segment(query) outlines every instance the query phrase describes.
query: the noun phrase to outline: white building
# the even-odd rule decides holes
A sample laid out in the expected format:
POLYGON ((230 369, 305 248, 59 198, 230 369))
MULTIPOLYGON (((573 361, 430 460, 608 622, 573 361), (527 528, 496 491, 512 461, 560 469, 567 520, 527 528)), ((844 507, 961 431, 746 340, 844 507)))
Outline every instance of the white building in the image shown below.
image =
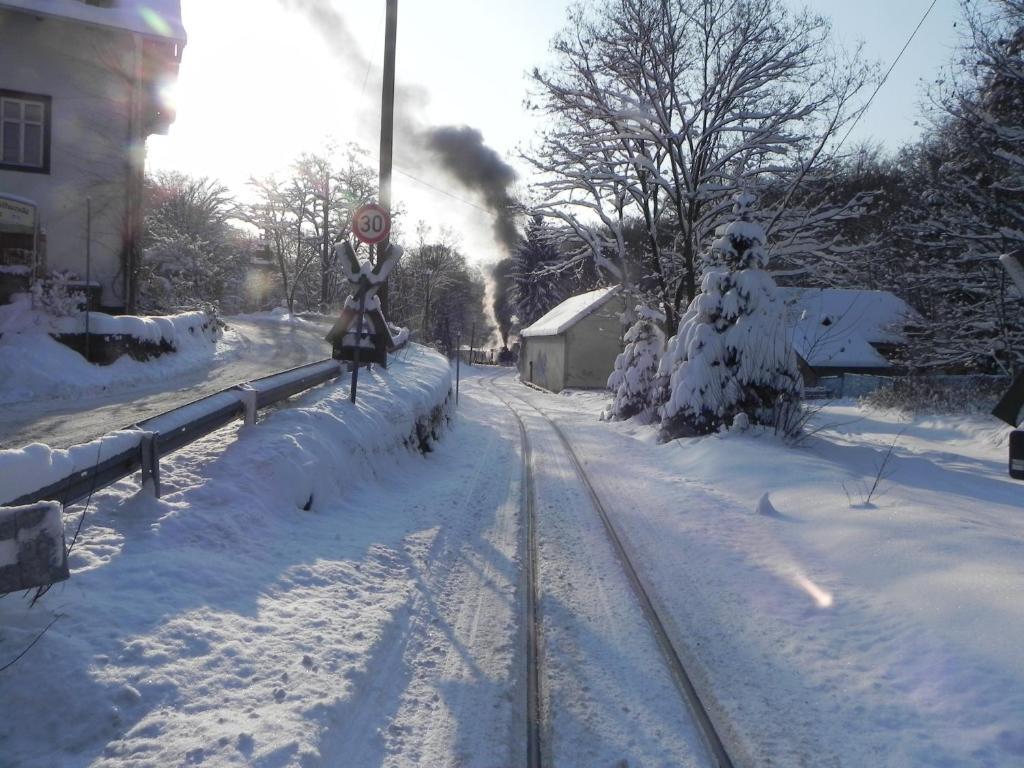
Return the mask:
POLYGON ((574 296, 564 301, 521 332, 519 367, 522 379, 554 392, 567 388, 604 388, 613 369, 616 357, 622 350, 624 302, 617 286, 597 290, 574 296))
MULTIPOLYGON (((84 278, 86 246, 86 199, 92 202, 91 278, 102 287, 101 305, 114 310, 134 305, 130 275, 137 271, 146 136, 167 131, 175 116, 162 94, 176 78, 186 37, 181 21, 180 0, 0 0, 0 192, 37 203, 49 271, 69 270, 84 278)), ((0 233, 0 265, 4 260, 5 241, 0 233)), ((8 241, 12 249, 24 246, 8 241)))

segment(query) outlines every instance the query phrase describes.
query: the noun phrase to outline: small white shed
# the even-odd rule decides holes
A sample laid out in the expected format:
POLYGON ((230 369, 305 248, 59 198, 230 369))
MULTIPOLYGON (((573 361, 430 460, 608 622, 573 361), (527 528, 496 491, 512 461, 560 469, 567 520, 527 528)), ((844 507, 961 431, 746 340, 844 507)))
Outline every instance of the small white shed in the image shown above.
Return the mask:
POLYGON ((522 379, 554 392, 567 388, 604 388, 614 365, 615 358, 622 351, 623 315, 626 307, 618 285, 574 296, 561 303, 521 332, 519 367, 522 379))

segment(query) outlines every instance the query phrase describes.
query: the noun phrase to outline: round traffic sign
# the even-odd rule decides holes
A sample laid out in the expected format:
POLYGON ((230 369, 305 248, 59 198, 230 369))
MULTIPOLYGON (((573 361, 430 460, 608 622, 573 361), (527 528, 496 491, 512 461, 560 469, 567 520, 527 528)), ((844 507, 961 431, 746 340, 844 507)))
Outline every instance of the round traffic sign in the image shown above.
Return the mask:
POLYGON ((390 216, 387 210, 375 203, 370 203, 359 208, 353 215, 352 229, 355 237, 364 243, 372 245, 386 240, 390 233, 390 216))

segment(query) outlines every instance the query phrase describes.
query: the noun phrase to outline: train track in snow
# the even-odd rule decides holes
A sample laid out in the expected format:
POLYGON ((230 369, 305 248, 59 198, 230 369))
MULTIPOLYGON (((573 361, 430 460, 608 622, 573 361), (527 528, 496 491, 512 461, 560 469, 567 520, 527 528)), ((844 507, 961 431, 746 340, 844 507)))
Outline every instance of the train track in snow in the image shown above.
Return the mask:
POLYGON ((510 410, 518 423, 522 445, 523 467, 523 497, 522 510, 524 522, 526 621, 528 767, 539 768, 545 764, 543 744, 544 720, 542 688, 542 660, 539 654, 542 618, 539 613, 539 593, 537 581, 538 561, 535 482, 533 476, 533 453, 526 424, 521 413, 505 395, 515 399, 543 418, 556 434, 607 535, 656 642, 668 672, 688 709, 704 742, 713 765, 717 768, 733 768, 733 763, 711 718, 683 663, 648 590, 641 579, 609 513, 575 450, 562 429, 546 412, 518 394, 498 384, 498 376, 485 379, 495 394, 510 410))

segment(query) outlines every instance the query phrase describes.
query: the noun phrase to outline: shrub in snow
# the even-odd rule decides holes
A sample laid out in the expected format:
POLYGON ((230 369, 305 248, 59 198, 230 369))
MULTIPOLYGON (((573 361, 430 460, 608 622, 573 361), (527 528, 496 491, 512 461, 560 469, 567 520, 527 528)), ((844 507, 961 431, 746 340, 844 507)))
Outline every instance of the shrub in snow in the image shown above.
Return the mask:
POLYGON ((33 283, 31 289, 33 297, 34 305, 53 317, 67 317, 76 315, 84 309, 86 302, 86 297, 83 291, 74 291, 69 287, 70 275, 66 273, 54 273, 46 281, 38 280, 33 283))
POLYGON ((734 199, 738 220, 728 225, 723 236, 712 245, 718 265, 705 271, 700 291, 681 320, 678 332, 669 342, 658 372, 668 383, 661 409, 663 438, 707 434, 732 425, 739 415, 741 424, 768 425, 788 435, 797 429, 802 382, 785 323, 784 304, 770 275, 764 269, 767 260, 764 229, 750 218, 755 197, 739 193, 734 199))
POLYGON ((656 409, 651 397, 660 361, 665 345, 665 336, 659 325, 665 321, 664 314, 643 306, 636 306, 637 320, 624 335, 625 348, 616 358, 614 369, 606 384, 614 394, 614 401, 605 414, 608 419, 624 420, 637 416, 649 418, 656 409))

